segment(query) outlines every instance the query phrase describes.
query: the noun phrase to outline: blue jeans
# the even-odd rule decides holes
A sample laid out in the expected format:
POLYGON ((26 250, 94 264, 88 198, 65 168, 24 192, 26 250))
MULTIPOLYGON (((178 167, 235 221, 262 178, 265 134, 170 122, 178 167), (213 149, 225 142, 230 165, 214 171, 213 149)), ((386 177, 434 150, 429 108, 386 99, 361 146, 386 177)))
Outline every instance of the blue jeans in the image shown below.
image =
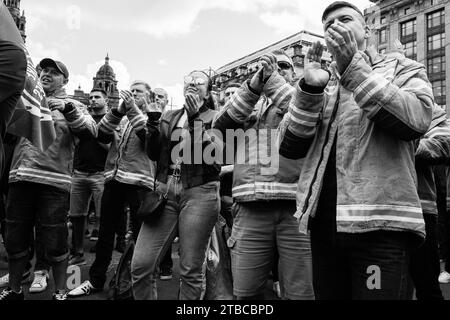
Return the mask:
POLYGON ((266 284, 273 267, 277 250, 279 254, 278 264, 281 292, 284 299, 295 300, 314 300, 312 281, 312 261, 310 241, 309 236, 300 234, 298 230, 298 224, 293 215, 296 209, 294 201, 260 201, 245 203, 236 203, 234 209, 235 215, 231 237, 227 240, 231 253, 234 293, 239 299, 252 298, 264 294, 266 284))
POLYGON ((99 217, 101 210, 101 200, 104 189, 105 179, 103 173, 97 173, 93 174, 76 171, 75 172, 72 177, 72 182, 70 200, 70 217, 88 217, 89 205, 92 197, 94 200, 96 216, 99 217))
POLYGON ((179 300, 199 300, 202 294, 203 272, 203 267, 207 247, 212 230, 217 220, 220 209, 219 182, 215 181, 188 189, 183 188, 182 182, 170 175, 168 185, 160 184, 157 189, 165 194, 169 184, 168 201, 162 215, 157 221, 150 223, 143 223, 137 241, 132 261, 132 276, 134 299, 139 300, 157 300, 157 291, 155 275, 160 262, 170 247, 178 231, 180 250, 180 282, 179 300))

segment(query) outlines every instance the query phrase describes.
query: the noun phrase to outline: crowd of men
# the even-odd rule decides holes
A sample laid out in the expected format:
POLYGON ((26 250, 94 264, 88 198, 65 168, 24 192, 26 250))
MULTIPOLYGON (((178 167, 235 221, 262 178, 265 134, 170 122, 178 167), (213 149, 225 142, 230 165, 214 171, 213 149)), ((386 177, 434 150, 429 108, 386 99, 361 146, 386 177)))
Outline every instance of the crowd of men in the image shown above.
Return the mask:
MULTIPOLYGON (((88 107, 68 97, 64 89, 69 80, 69 71, 64 63, 50 58, 43 59, 32 72, 39 78, 51 114, 56 135, 51 145, 44 151, 25 138, 6 134, 7 123, 24 86, 19 72, 0 71, 1 145, 5 154, 1 179, 2 193, 2 237, 8 256, 9 273, 0 277, 0 300, 24 300, 24 282, 31 281, 30 293, 38 293, 47 289, 50 273, 55 284, 54 300, 73 299, 104 290, 114 248, 124 253, 126 239, 136 244, 131 264, 132 291, 135 299, 157 299, 156 276, 166 281, 172 278, 172 241, 180 237, 180 299, 201 299, 216 289, 215 297, 248 300, 264 299, 264 289, 272 273, 279 298, 292 300, 365 299, 408 300, 415 295, 419 300, 443 299, 439 283, 450 283, 450 205, 447 200, 450 158, 450 125, 445 111, 435 103, 425 67, 397 52, 380 55, 370 43, 372 34, 360 10, 349 2, 337 1, 327 7, 322 16, 326 44, 334 60, 325 70, 322 63, 323 45, 317 42, 309 49, 302 78, 297 83, 292 59, 280 49, 262 56, 259 71, 243 84, 231 84, 225 91, 225 102, 222 107, 211 95, 212 81, 206 73, 196 70, 184 79, 185 106, 178 111, 166 110, 169 94, 162 88, 152 89, 147 82, 138 80, 120 94, 121 102, 117 108, 108 108, 108 94, 101 88, 92 88, 88 107), (95 260, 89 270, 89 278, 71 292, 66 288, 67 267, 85 265, 84 240, 95 241, 95 260), (204 158, 198 163, 181 163, 186 151, 216 150, 222 145, 223 155, 233 153, 233 160, 210 164, 204 158), (137 214, 150 193, 158 191, 165 197, 163 216, 143 221, 137 214), (210 252, 221 249, 219 264, 230 264, 230 277, 213 282, 206 278, 220 275, 207 272, 210 252), (183 156, 174 156, 175 141, 184 143, 183 156), (229 138, 229 131, 249 133, 244 139, 229 138), (227 236, 219 231, 221 218, 231 231, 227 236), (167 139, 176 127, 184 132, 176 139, 167 139), (227 243, 220 247, 213 238, 227 243), (447 263, 441 271, 441 259, 447 263)), ((24 59, 8 41, 0 40, 0 68, 21 70, 25 79, 24 59)))

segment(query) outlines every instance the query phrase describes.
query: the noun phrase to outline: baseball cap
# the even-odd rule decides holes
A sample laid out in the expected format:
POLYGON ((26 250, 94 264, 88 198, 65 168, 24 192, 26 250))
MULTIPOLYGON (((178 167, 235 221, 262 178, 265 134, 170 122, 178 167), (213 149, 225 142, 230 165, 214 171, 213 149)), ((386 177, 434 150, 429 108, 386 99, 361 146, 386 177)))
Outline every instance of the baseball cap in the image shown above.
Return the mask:
POLYGON ((62 62, 54 60, 50 58, 44 58, 39 64, 42 69, 43 69, 50 66, 55 68, 59 71, 66 77, 64 78, 69 78, 69 72, 67 68, 62 62))

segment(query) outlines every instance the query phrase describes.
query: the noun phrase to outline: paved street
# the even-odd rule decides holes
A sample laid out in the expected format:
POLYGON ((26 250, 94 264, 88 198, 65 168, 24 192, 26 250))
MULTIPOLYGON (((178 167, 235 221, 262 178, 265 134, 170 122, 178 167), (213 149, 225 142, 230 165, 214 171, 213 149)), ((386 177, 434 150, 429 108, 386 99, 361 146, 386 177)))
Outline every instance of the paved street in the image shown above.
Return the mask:
MULTIPOLYGON (((177 253, 178 249, 178 244, 173 244, 173 251, 172 255, 174 263, 174 276, 172 280, 168 281, 162 281, 158 280, 158 291, 159 299, 164 300, 177 300, 177 292, 179 280, 179 273, 178 264, 179 258, 177 253)), ((50 281, 49 289, 45 292, 41 294, 28 294, 29 282, 25 287, 26 299, 33 300, 47 300, 51 299, 51 294, 53 291, 53 285, 50 281)), ((94 259, 94 254, 89 253, 89 249, 95 244, 87 240, 86 243, 87 251, 86 255, 88 264, 81 267, 82 273, 82 282, 88 278, 88 270, 94 259)), ((7 264, 5 261, 5 254, 4 247, 0 244, 0 277, 7 273, 7 264)), ((114 251, 112 263, 108 271, 108 284, 120 259, 120 253, 114 251)), ((107 290, 103 292, 86 297, 79 298, 79 300, 104 300, 108 299, 108 295, 107 290)), ((272 283, 270 280, 267 285, 266 296, 269 300, 274 300, 276 297, 271 289, 272 283)), ((442 290, 446 300, 450 300, 450 284, 441 285, 442 290)))

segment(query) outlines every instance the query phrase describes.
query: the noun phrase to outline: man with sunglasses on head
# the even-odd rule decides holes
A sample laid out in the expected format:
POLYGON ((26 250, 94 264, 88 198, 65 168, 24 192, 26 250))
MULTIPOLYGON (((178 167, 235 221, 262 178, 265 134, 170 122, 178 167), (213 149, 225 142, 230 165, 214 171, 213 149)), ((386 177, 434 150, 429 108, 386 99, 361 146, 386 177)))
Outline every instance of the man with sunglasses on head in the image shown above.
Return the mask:
POLYGON ((124 208, 127 203, 130 208, 130 218, 134 241, 137 239, 141 225, 136 216, 138 209, 148 190, 153 189, 156 166, 148 157, 145 149, 146 141, 145 127, 147 122, 147 113, 156 114, 158 120, 161 113, 157 104, 151 102, 152 93, 150 85, 143 81, 133 81, 130 90, 121 91, 120 96, 123 101, 118 108, 112 108, 102 119, 98 125, 98 141, 104 144, 111 144, 109 152, 107 156, 105 168, 105 185, 101 203, 100 224, 99 236, 96 246, 96 255, 95 260, 89 271, 90 279, 68 293, 71 298, 83 296, 103 290, 106 281, 108 268, 111 262, 114 245, 114 239, 118 224, 123 223, 125 212, 124 208))
MULTIPOLYGON (((295 200, 301 162, 287 159, 278 154, 275 143, 277 128, 287 110, 294 90, 292 84, 295 74, 292 60, 281 50, 262 56, 260 63, 260 68, 252 78, 244 83, 238 91, 234 94, 221 112, 214 126, 226 136, 226 131, 243 129, 249 139, 238 139, 235 163, 232 192, 235 203, 233 229, 227 244, 231 251, 234 293, 239 300, 264 299, 264 288, 274 264, 276 250, 279 252, 279 271, 282 298, 294 300, 315 299, 312 287, 312 262, 309 237, 298 233, 298 223, 293 216, 296 210, 295 200), (261 154, 271 155, 270 163, 261 160, 261 154), (243 162, 242 155, 246 155, 243 162)), ((230 146, 231 141, 226 141, 226 149, 230 146)))

